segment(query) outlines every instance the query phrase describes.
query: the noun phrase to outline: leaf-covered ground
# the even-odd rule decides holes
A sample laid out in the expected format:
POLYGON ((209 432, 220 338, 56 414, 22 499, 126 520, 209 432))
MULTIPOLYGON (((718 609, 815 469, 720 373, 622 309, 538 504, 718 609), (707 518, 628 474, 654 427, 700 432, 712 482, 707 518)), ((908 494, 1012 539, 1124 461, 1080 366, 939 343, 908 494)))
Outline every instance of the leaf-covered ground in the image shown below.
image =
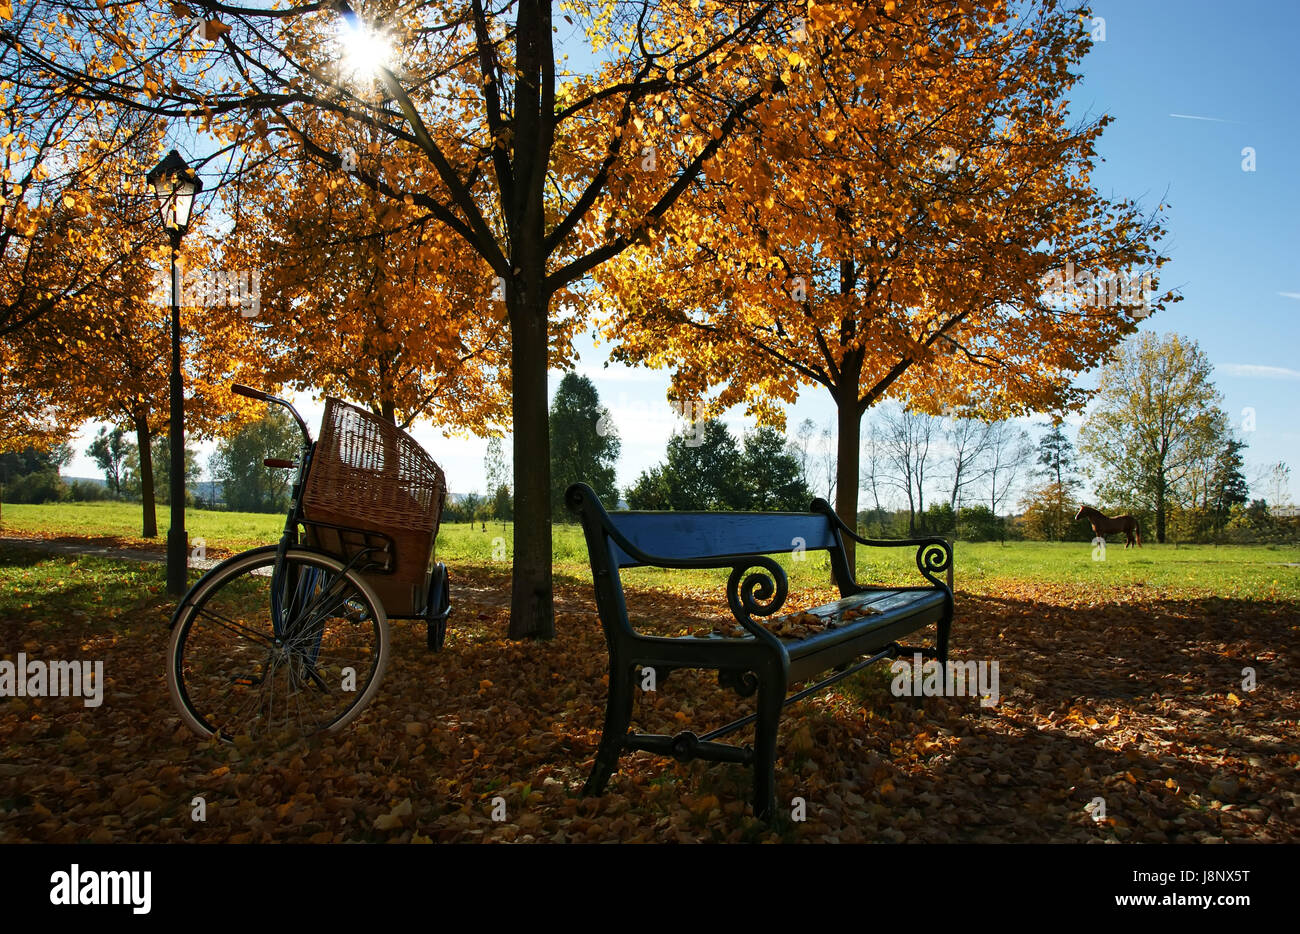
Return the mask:
MULTIPOLYGON (((157 569, 99 559, 9 557, 0 657, 104 658, 108 686, 104 705, 90 710, 77 699, 0 699, 0 841, 395 841, 948 841, 1219 842, 1300 840, 1300 687, 1295 657, 1300 614, 1291 602, 1234 601, 1133 587, 1098 591, 1042 582, 1004 585, 995 593, 959 594, 953 645, 957 658, 999 661, 1001 702, 985 709, 976 698, 894 699, 883 664, 787 711, 780 738, 778 800, 806 799, 807 821, 762 824, 747 816, 751 773, 742 767, 629 755, 603 797, 578 796, 599 739, 605 695, 605 648, 588 585, 562 577, 557 584, 557 639, 521 645, 505 640, 507 579, 500 568, 456 569, 454 625, 443 653, 427 654, 421 625, 395 622, 393 657, 376 702, 344 733, 273 753, 205 744, 182 727, 170 704, 162 671, 170 602, 157 591, 157 569), (206 800, 206 821, 192 820, 195 797, 206 800), (1245 667, 1255 669, 1256 690, 1241 687, 1245 667), (505 800, 506 821, 490 816, 497 796, 505 800), (1105 820, 1094 820, 1096 798, 1104 799, 1105 820)), ((753 709, 705 673, 678 672, 638 699, 636 727, 659 732, 702 731, 753 709)), ((719 587, 684 592, 629 591, 629 603, 646 630, 691 632, 726 613, 719 587)), ((801 593, 799 606, 813 606, 832 594, 801 593)))

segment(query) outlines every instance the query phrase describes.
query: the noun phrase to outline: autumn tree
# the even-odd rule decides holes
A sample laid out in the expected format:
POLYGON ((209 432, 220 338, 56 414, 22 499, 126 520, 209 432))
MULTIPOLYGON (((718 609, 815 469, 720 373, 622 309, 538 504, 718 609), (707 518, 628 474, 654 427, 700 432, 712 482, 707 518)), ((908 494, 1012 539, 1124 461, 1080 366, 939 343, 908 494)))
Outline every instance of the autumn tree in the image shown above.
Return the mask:
MULTIPOLYGON (((248 151, 259 137, 327 166, 342 169, 345 153, 332 148, 345 134, 376 127, 385 151, 410 157, 410 169, 394 175, 354 172, 355 182, 428 215, 484 262, 504 303, 509 333, 516 526, 510 633, 514 637, 552 635, 549 444, 546 402, 547 366, 564 364, 563 338, 583 321, 588 303, 581 296, 583 278, 634 243, 658 240, 665 215, 758 105, 780 95, 802 61, 791 47, 791 36, 869 32, 891 42, 896 13, 845 2, 817 4, 771 0, 569 1, 562 17, 584 33, 595 63, 588 72, 572 70, 555 54, 556 6, 550 0, 402 6, 379 0, 356 10, 349 4, 245 8, 214 0, 124 2, 101 7, 89 0, 37 0, 32 23, 51 32, 44 46, 3 40, 41 75, 34 83, 83 100, 106 101, 191 123, 225 156, 248 151), (677 127, 670 145, 657 146, 646 172, 654 126, 677 127), (342 132, 317 137, 311 117, 340 122, 342 132)), ((899 37, 894 61, 902 60, 905 37, 899 37)))
MULTIPOLYGON (((111 231, 121 245, 131 245, 131 253, 100 272, 74 295, 68 295, 26 324, 5 352, 5 382, 22 386, 25 392, 45 397, 66 426, 93 419, 133 428, 138 456, 138 484, 142 498, 142 536, 157 536, 155 458, 154 445, 158 426, 168 420, 169 329, 166 245, 159 223, 155 196, 144 187, 144 174, 161 155, 162 125, 136 116, 106 121, 130 125, 110 158, 89 158, 67 196, 75 206, 65 242, 47 258, 51 265, 75 262, 80 243, 111 231)), ((229 431, 254 414, 256 405, 229 394, 230 381, 261 382, 265 359, 250 350, 251 330, 237 307, 228 305, 229 294, 202 287, 215 265, 213 243, 204 234, 201 216, 185 241, 181 280, 182 327, 187 426, 194 438, 229 431)))
POLYGON ((134 140, 139 124, 44 85, 41 67, 17 48, 18 36, 41 21, 40 11, 23 4, 0 27, 0 155, 4 159, 0 180, 0 340, 16 339, 28 326, 68 300, 83 296, 99 277, 121 265, 143 241, 123 230, 91 228, 77 221, 97 200, 106 179, 114 177, 103 165, 134 140))
POLYGON ((347 167, 324 166, 297 151, 277 151, 260 138, 259 159, 239 176, 240 196, 231 203, 235 223, 227 251, 246 258, 257 275, 261 309, 256 321, 277 375, 298 391, 319 391, 357 403, 404 429, 420 419, 457 431, 491 430, 509 415, 505 305, 492 302, 488 267, 425 211, 391 199, 355 181, 354 172, 381 177, 401 176, 411 160, 385 152, 381 133, 371 125, 349 136, 338 122, 303 115, 315 139, 347 155, 347 167))
MULTIPOLYGON (((775 424, 804 386, 822 386, 838 409, 836 511, 850 525, 857 515, 861 418, 870 408, 891 397, 912 410, 993 417, 1081 407, 1087 394, 1072 385, 1073 376, 1098 364, 1112 346, 1162 303, 1151 276, 1137 289, 1093 288, 1127 271, 1158 269, 1161 226, 1132 201, 1109 199, 1091 180, 1106 116, 1071 125, 1066 106, 1091 38, 1076 12, 1051 3, 976 3, 886 4, 891 31, 819 30, 792 47, 798 60, 785 76, 786 92, 759 105, 659 226, 660 235, 597 270, 619 359, 673 369, 676 398, 708 400, 712 410, 737 405, 775 424)), ((669 147, 682 128, 669 124, 656 131, 660 146, 669 147)))
POLYGON ((122 114, 105 105, 95 106, 41 85, 41 69, 13 45, 19 29, 29 28, 39 18, 30 6, 22 6, 11 21, 0 25, 0 139, 4 167, 0 175, 0 449, 19 449, 30 444, 43 447, 67 438, 78 422, 76 414, 63 411, 60 404, 76 396, 78 382, 61 353, 89 335, 102 341, 104 329, 97 320, 107 312, 98 299, 106 282, 126 274, 127 267, 148 260, 151 244, 158 239, 158 225, 115 224, 106 216, 120 200, 122 188, 135 187, 144 180, 122 174, 154 127, 150 121, 122 114))
POLYGON ((1165 542, 1171 506, 1193 500, 1200 477, 1214 475, 1214 465, 1230 441, 1229 421, 1221 406, 1221 397, 1213 383, 1213 366, 1196 342, 1172 333, 1164 336, 1144 331, 1123 345, 1099 374, 1097 402, 1080 430, 1080 448, 1090 457, 1094 485, 1104 501, 1145 511, 1154 517, 1156 541, 1165 542))
MULTIPOLYGON (((1078 539, 1086 526, 1082 523, 1074 523, 1073 518, 1078 508, 1073 490, 1053 480, 1044 480, 1026 490, 1020 505, 1025 535, 1031 539, 1051 542, 1078 539)), ((1092 531, 1088 527, 1087 536, 1091 537, 1092 531)))

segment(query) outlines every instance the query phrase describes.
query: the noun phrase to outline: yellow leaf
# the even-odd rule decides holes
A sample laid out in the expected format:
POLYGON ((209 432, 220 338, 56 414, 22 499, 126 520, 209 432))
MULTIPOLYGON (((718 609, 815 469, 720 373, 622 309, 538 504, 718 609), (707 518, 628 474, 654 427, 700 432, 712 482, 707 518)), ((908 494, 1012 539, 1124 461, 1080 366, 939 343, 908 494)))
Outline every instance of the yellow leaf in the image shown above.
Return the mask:
POLYGON ((203 36, 206 41, 215 41, 231 31, 231 27, 222 23, 218 20, 207 20, 204 25, 203 36))

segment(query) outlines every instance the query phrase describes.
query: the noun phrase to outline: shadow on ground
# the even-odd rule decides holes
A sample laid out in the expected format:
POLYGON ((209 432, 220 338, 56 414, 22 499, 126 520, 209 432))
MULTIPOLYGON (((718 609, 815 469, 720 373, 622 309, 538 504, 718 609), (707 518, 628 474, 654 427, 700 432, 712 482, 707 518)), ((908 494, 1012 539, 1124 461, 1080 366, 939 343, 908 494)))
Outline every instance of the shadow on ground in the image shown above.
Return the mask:
MULTIPOLYGON (((0 656, 104 659, 108 686, 103 706, 91 709, 74 699, 0 698, 0 841, 737 841, 1297 841, 1300 837, 1295 646, 1300 616, 1292 605, 1167 597, 1135 588, 1104 595, 1029 584, 999 597, 960 595, 953 645, 958 658, 999 662, 999 704, 983 708, 976 698, 895 699, 884 671, 855 676, 825 695, 792 707, 782 725, 779 801, 806 800, 807 821, 762 825, 748 816, 749 772, 743 768, 628 756, 605 797, 582 800, 579 791, 599 738, 604 702, 605 647, 588 584, 557 581, 557 639, 524 645, 504 640, 509 581, 500 567, 457 570, 452 630, 442 654, 426 654, 422 624, 395 622, 393 658, 376 702, 345 732, 280 750, 241 749, 202 743, 184 729, 169 703, 162 670, 171 602, 142 583, 113 610, 69 610, 69 589, 52 596, 32 560, 7 599, 0 656), (1244 668, 1255 670, 1256 690, 1242 688, 1244 668)), ((656 731, 703 730, 752 709, 703 673, 679 672, 638 701, 636 725, 656 731)), ((665 633, 689 631, 726 608, 720 591, 678 594, 630 590, 629 604, 642 625, 665 633)))

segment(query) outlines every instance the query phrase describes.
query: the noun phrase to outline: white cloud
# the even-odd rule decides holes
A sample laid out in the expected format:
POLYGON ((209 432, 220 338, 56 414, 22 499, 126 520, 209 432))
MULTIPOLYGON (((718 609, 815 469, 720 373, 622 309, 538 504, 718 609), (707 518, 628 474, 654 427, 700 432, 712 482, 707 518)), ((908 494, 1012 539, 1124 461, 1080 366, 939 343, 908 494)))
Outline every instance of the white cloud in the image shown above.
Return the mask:
POLYGON ((1228 375, 1244 378, 1275 379, 1294 381, 1300 380, 1300 371, 1288 368, 1268 365, 1240 364, 1220 364, 1217 369, 1228 375))
POLYGON ((1300 292, 1281 291, 1277 293, 1281 297, 1298 300, 1300 300, 1300 292))

